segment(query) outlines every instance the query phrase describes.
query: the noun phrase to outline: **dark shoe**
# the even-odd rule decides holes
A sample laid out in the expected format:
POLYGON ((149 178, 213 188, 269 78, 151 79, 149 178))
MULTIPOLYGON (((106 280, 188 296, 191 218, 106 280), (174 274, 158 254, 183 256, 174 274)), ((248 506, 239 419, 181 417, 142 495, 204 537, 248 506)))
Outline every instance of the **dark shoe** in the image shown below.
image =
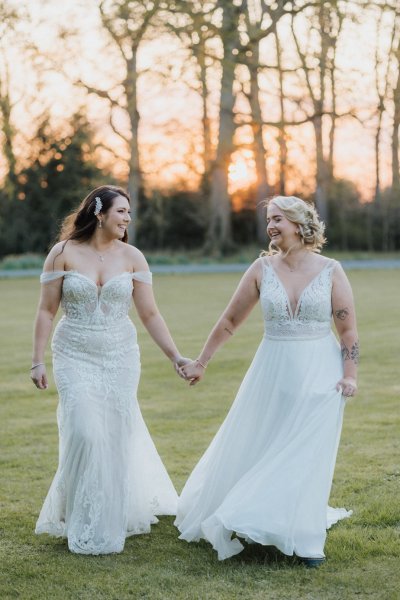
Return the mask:
POLYGON ((309 557, 311 558, 305 557, 298 557, 302 564, 307 568, 317 568, 321 566, 325 561, 325 558, 321 557, 322 558, 315 558, 309 557))

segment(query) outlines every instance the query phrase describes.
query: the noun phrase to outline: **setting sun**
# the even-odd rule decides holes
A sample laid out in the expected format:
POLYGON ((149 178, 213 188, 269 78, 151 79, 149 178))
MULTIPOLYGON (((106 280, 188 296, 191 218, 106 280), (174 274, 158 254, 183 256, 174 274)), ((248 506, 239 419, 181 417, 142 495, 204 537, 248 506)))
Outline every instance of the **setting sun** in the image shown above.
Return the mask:
POLYGON ((248 188, 251 184, 255 182, 256 178, 255 172, 248 160, 247 160, 242 156, 236 157, 238 158, 233 157, 233 161, 230 165, 228 170, 229 184, 230 189, 231 193, 232 193, 240 189, 244 189, 248 188))

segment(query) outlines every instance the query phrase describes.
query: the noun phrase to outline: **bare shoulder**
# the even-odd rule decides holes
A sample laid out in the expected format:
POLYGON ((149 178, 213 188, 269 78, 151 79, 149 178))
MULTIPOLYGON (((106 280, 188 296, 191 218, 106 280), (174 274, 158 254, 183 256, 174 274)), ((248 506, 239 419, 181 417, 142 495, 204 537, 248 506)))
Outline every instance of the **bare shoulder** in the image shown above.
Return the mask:
POLYGON ((325 259, 326 260, 326 264, 330 263, 333 267, 333 277, 346 277, 345 272, 341 264, 338 260, 330 258, 324 257, 320 257, 325 259))
POLYGON ((263 268, 265 261, 265 257, 261 256, 262 257, 259 257, 252 263, 248 269, 248 271, 257 276, 261 276, 263 268))
POLYGON ((251 280, 255 283, 257 288, 259 288, 261 282, 263 271, 263 267, 264 261, 263 257, 259 257, 249 266, 244 276, 245 280, 251 280))
POLYGON ((347 276, 340 262, 335 260, 335 263, 332 275, 333 291, 343 291, 341 290, 351 291, 351 285, 347 276))
POLYGON ((44 263, 43 270, 46 271, 65 270, 65 257, 64 250, 66 245, 66 241, 60 241, 53 246, 50 251, 44 263))
POLYGON ((149 270, 149 266, 147 261, 143 253, 136 247, 124 242, 118 241, 121 251, 131 265, 133 271, 145 271, 149 270))
POLYGON ((321 269, 328 265, 331 265, 335 267, 339 263, 335 260, 331 258, 327 257, 315 252, 311 252, 313 264, 320 267, 321 269))

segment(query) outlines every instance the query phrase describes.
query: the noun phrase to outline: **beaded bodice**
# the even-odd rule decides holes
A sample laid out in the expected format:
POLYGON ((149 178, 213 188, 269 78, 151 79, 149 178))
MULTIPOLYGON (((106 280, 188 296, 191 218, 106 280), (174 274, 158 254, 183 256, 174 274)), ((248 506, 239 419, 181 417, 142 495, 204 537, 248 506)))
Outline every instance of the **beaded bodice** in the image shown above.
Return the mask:
POLYGON ((331 328, 332 308, 331 296, 332 290, 332 273, 336 264, 335 260, 330 260, 302 291, 297 304, 293 313, 286 290, 271 264, 264 258, 263 263, 263 273, 260 292, 260 300, 264 317, 265 335, 270 338, 293 339, 312 339, 322 337, 330 333, 331 328))
POLYGON ((132 280, 140 281, 151 284, 151 272, 124 272, 113 277, 100 287, 91 279, 76 271, 56 271, 42 273, 41 282, 46 283, 58 278, 63 277, 61 305, 67 319, 84 325, 105 327, 117 322, 128 314, 132 299, 132 280))

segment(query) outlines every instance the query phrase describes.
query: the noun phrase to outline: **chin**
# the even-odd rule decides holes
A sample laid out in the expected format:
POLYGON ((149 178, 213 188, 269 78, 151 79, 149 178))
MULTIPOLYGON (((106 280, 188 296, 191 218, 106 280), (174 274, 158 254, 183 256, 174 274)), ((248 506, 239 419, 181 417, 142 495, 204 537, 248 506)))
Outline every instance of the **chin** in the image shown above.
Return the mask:
POLYGON ((271 244, 275 247, 279 249, 280 249, 280 245, 281 245, 279 241, 275 240, 271 240, 271 244))

